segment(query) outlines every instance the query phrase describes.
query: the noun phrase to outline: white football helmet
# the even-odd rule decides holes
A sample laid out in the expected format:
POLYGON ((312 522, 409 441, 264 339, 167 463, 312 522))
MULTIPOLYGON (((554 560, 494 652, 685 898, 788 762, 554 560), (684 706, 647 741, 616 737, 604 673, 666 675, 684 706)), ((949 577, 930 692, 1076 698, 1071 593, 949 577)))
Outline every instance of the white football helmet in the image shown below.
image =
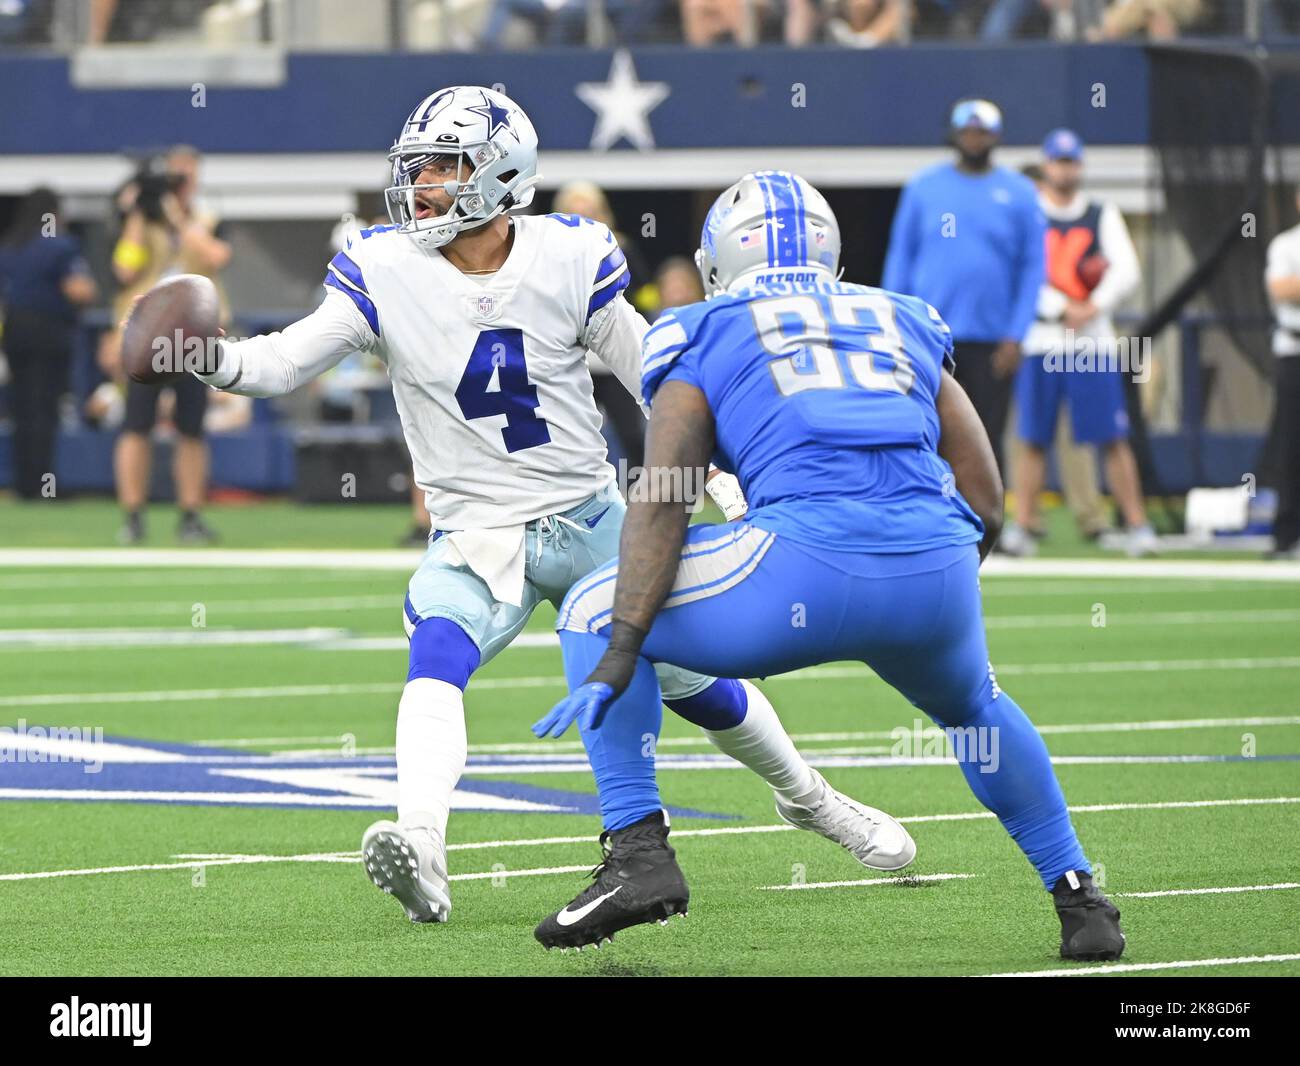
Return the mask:
POLYGON ((837 275, 841 244, 839 228, 834 213, 821 193, 803 178, 787 172, 761 171, 747 174, 717 197, 706 219, 695 259, 708 298, 723 292, 745 277, 766 271, 799 268, 821 272, 833 278, 837 275))
POLYGON ((384 192, 389 219, 424 248, 437 248, 449 243, 460 231, 480 227, 503 213, 525 208, 531 201, 537 181, 537 135, 525 112, 505 95, 480 86, 460 86, 441 89, 422 100, 407 119, 388 156, 392 166, 392 184, 384 192), (416 192, 436 186, 414 184, 422 169, 436 156, 458 157, 457 181, 438 184, 452 197, 452 207, 445 215, 417 219, 416 192))

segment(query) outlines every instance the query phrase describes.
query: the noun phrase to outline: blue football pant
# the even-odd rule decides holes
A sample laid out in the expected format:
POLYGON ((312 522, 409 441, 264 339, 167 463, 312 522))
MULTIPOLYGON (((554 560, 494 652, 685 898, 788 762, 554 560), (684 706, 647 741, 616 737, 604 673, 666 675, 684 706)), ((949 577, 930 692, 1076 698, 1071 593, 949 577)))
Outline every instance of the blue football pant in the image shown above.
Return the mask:
MULTIPOLYGON (((601 791, 602 810, 639 796, 646 814, 659 805, 654 783, 653 744, 661 722, 660 698, 652 663, 662 660, 722 678, 761 677, 833 661, 862 661, 949 733, 966 781, 982 804, 994 813, 1034 865, 1048 889, 1068 870, 1089 871, 1043 741, 1020 707, 997 686, 988 657, 981 611, 976 546, 962 545, 908 554, 882 555, 829 550, 798 544, 744 520, 724 525, 699 525, 689 528, 676 581, 643 646, 643 659, 628 690, 612 705, 600 730, 584 734, 601 791), (639 741, 642 757, 626 758, 639 741)), ((558 621, 569 689, 582 683, 603 653, 611 620, 617 558, 577 583, 565 599, 558 621)))

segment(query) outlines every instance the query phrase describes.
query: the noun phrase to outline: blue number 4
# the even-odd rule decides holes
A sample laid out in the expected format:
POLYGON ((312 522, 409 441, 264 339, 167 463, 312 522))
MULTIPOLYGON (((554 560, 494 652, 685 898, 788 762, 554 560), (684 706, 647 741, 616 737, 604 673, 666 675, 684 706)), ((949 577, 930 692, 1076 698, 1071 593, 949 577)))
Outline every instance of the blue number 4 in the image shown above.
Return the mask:
POLYGON ((549 443, 550 438, 547 422, 535 413, 539 403, 537 388, 528 378, 522 329, 508 328, 480 332, 455 395, 466 420, 505 414, 507 421, 501 432, 508 453, 549 443), (500 389, 488 392, 495 371, 500 389))

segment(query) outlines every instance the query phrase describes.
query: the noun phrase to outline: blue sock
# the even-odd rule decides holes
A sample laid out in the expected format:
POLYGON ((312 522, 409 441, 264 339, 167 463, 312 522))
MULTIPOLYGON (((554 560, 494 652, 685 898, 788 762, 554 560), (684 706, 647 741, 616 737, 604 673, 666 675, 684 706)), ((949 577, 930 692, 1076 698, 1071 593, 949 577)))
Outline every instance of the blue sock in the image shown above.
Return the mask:
MULTIPOLYGON (((599 731, 581 731, 597 786, 604 830, 613 831, 628 826, 662 807, 655 776, 654 754, 662 720, 662 705, 657 677, 649 661, 641 658, 630 686, 609 709, 599 731)), ((601 636, 564 630, 560 634, 566 677, 571 691, 583 683, 605 650, 607 639, 601 636)))
POLYGON ((665 701, 666 705, 682 718, 706 730, 719 731, 736 727, 745 720, 748 702, 744 688, 739 681, 730 679, 716 679, 707 687, 694 695, 665 701))
POLYGON ((974 716, 957 727, 958 735, 950 734, 968 784, 981 803, 994 813, 1028 858, 1049 890, 1068 871, 1092 872, 1073 827, 1044 742, 1023 710, 1003 691, 974 716), (964 740, 967 756, 962 758, 964 740), (996 752, 996 760, 988 756, 996 752))

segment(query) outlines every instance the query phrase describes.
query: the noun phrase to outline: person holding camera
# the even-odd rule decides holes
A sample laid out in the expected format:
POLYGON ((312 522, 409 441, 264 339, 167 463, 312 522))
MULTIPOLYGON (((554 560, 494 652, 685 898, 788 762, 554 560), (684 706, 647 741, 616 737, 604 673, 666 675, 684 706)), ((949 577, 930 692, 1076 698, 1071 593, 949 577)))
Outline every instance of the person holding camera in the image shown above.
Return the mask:
MULTIPOLYGON (((194 273, 213 278, 231 261, 231 246, 220 236, 218 219, 195 203, 200 157, 195 149, 181 146, 145 165, 117 196, 124 218, 112 259, 113 272, 121 287, 114 304, 114 320, 121 323, 126 318, 135 299, 170 274, 194 273)), ((174 396, 173 420, 177 433, 173 470, 180 516, 177 535, 184 543, 210 543, 216 536, 199 515, 207 489, 208 451, 202 430, 209 389, 196 379, 188 375, 167 386, 174 396)), ((114 465, 118 499, 125 518, 118 540, 126 545, 140 543, 145 537, 143 510, 148 500, 151 460, 150 436, 157 419, 159 387, 126 381, 126 418, 115 448, 114 465)), ((100 363, 112 377, 120 377, 120 328, 106 338, 100 363)), ((222 293, 222 321, 229 321, 229 307, 222 293)))

